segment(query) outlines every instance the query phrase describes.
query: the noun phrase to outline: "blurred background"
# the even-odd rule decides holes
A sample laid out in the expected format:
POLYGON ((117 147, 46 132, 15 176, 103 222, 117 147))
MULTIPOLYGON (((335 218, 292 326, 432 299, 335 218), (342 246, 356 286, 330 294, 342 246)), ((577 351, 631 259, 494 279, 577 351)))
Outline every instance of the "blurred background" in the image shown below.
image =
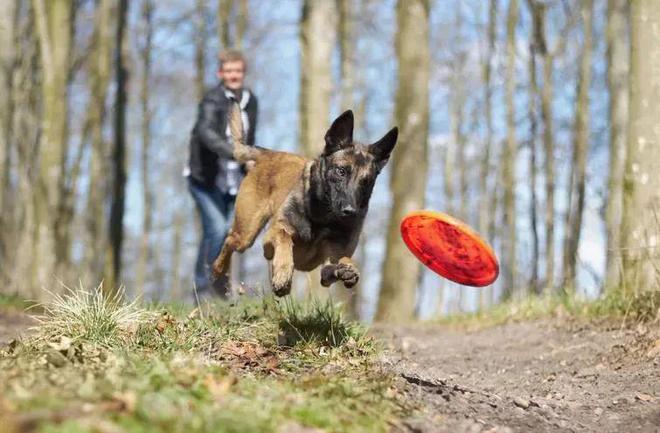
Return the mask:
MULTIPOLYGON (((0 87, 0 292, 37 300, 65 285, 95 286, 103 279, 106 291, 123 284, 129 293, 157 301, 190 300, 199 232, 196 210, 182 175, 198 102, 206 89, 216 84, 217 52, 230 46, 243 49, 248 59, 248 85, 259 98, 258 145, 315 156, 321 150, 325 131, 334 117, 349 107, 356 112, 356 140, 373 142, 396 124, 402 129, 397 150, 376 186, 357 256, 363 279, 355 292, 333 287, 334 296, 346 302, 347 313, 361 319, 404 320, 483 309, 510 299, 566 293, 592 299, 612 290, 641 290, 658 285, 657 251, 658 223, 657 171, 658 141, 640 139, 653 132, 658 109, 633 111, 645 103, 641 95, 658 95, 657 75, 645 80, 654 39, 642 8, 659 9, 654 0, 398 0, 1 0, 0 5, 0 87), (444 211, 465 220, 493 245, 501 261, 500 278, 493 286, 481 289, 458 287, 422 267, 407 250, 397 232, 404 213, 423 208, 444 211), (648 264, 626 274, 627 265, 642 260, 648 264), (623 283, 634 273, 635 283, 623 283)), ((251 291, 268 290, 266 264, 257 246, 243 257, 234 277, 251 291)), ((321 292, 312 276, 298 275, 297 293, 321 292)))

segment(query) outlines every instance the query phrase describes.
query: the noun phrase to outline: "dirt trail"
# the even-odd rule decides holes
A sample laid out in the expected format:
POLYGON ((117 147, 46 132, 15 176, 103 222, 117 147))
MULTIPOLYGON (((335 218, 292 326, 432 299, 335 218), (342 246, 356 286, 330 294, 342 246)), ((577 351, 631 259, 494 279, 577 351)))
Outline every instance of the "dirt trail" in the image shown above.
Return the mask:
POLYGON ((407 397, 422 407, 421 413, 406 420, 400 430, 411 432, 626 432, 660 432, 660 330, 641 327, 635 330, 608 330, 562 325, 548 321, 526 323, 515 323, 473 332, 453 330, 442 327, 381 328, 374 331, 394 349, 385 356, 385 361, 399 376, 400 389, 407 397))
POLYGON ((0 310, 0 346, 3 346, 19 336, 29 332, 29 328, 35 324, 35 321, 28 315, 20 311, 6 310, 0 310))

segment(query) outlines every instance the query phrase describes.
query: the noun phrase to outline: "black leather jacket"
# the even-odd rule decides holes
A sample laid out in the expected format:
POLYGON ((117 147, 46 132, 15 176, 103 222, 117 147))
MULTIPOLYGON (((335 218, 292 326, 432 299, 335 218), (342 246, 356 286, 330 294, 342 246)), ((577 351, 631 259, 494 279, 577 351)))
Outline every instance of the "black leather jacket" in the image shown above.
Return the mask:
MULTIPOLYGON (((226 137, 227 119, 230 99, 227 97, 225 87, 220 84, 207 92, 198 107, 198 114, 196 122, 191 133, 190 144, 190 154, 189 165, 191 178, 196 182, 208 187, 217 183, 219 177, 227 174, 219 172, 219 159, 233 159, 233 146, 230 139, 226 137)), ((254 145, 257 122, 257 113, 258 105, 256 97, 250 91, 250 97, 245 107, 245 111, 248 117, 249 125, 247 136, 247 145, 254 145)))

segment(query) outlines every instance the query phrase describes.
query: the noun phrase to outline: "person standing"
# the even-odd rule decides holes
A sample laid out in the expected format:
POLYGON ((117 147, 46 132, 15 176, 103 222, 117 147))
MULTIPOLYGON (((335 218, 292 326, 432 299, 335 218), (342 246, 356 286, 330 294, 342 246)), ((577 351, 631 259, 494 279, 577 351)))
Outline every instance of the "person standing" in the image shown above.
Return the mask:
POLYGON ((190 137, 190 152, 188 165, 184 173, 188 180, 189 190, 196 204, 201 221, 202 233, 195 268, 194 282, 197 293, 203 297, 215 296, 226 297, 228 281, 215 280, 212 273, 212 264, 219 253, 231 225, 237 191, 241 181, 245 174, 245 169, 233 157, 233 146, 227 122, 229 112, 234 102, 238 103, 242 111, 243 125, 246 135, 248 145, 254 145, 257 122, 258 104, 255 96, 244 84, 247 65, 244 55, 238 50, 228 50, 220 53, 217 75, 220 82, 206 93, 198 106, 197 118, 190 137))

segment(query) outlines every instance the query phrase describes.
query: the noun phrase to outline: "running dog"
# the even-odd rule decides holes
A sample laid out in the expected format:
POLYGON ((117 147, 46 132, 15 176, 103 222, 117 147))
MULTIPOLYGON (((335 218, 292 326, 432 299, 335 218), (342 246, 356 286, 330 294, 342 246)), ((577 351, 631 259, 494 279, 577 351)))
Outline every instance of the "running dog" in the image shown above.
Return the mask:
POLYGON ((274 293, 279 297, 290 293, 294 269, 308 272, 321 265, 321 284, 326 287, 341 280, 346 288, 353 288, 360 278, 359 271, 351 259, 357 245, 376 178, 386 164, 397 142, 398 128, 393 128, 381 139, 370 145, 353 142, 354 117, 352 111, 346 111, 335 120, 326 133, 324 150, 316 159, 310 159, 294 154, 245 145, 240 108, 235 106, 231 111, 229 125, 234 144, 234 159, 250 168, 238 191, 233 224, 220 253, 213 265, 214 275, 227 281, 233 251, 243 252, 251 247, 264 226, 270 221, 263 245, 263 255, 272 265, 271 282, 274 293))

